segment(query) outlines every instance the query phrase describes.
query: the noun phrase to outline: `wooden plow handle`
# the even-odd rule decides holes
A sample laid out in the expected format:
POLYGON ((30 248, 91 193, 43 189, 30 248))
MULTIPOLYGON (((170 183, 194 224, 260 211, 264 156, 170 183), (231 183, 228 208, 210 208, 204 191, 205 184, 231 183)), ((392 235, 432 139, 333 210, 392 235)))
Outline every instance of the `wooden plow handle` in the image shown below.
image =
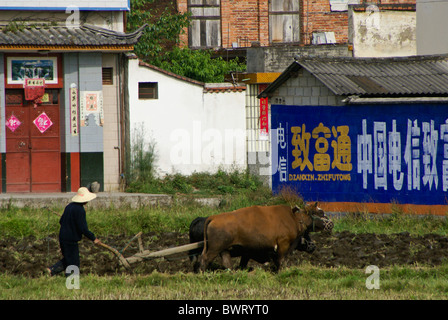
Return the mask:
POLYGON ((105 248, 110 251, 117 256, 119 260, 126 269, 130 269, 131 268, 128 262, 119 251, 114 248, 113 248, 106 244, 101 242, 100 242, 97 244, 105 248))
POLYGON ((141 237, 142 233, 141 231, 135 235, 119 252, 119 253, 123 254, 124 252, 130 245, 135 239, 138 239, 138 242, 139 252, 143 252, 144 251, 143 249, 141 237))
POLYGON ((142 232, 137 233, 120 251, 106 244, 101 242, 96 244, 99 245, 113 253, 119 260, 122 265, 127 269, 131 269, 130 264, 141 261, 151 259, 159 258, 163 258, 168 256, 186 252, 195 249, 202 248, 204 245, 204 241, 197 242, 166 249, 155 252, 151 252, 148 250, 143 250, 141 238, 142 232), (122 254, 129 246, 133 240, 138 239, 139 252, 129 257, 125 258, 122 254))
MULTIPOLYGON (((127 269, 131 268, 128 262, 124 257, 119 251, 112 247, 104 243, 100 242, 97 244, 105 248, 110 251, 117 256, 122 265, 127 269)), ((141 252, 143 251, 142 246, 141 238, 140 237, 142 233, 143 232, 140 232, 134 236, 129 242, 121 251, 122 252, 124 252, 133 240, 137 238, 139 239, 139 251, 141 252)), ((61 217, 61 215, 53 210, 47 207, 43 207, 52 213, 60 217, 61 217)))

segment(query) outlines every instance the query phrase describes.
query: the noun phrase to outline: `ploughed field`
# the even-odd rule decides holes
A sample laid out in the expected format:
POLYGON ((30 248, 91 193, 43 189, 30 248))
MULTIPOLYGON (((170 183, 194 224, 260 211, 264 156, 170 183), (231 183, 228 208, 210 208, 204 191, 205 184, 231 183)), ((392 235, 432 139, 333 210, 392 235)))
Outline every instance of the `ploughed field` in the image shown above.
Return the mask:
MULTIPOLYGON (((422 265, 437 266, 448 259, 448 237, 440 235, 432 234, 420 236, 415 236, 405 232, 397 234, 356 234, 345 231, 326 235, 318 233, 311 235, 312 239, 316 242, 317 248, 312 254, 296 251, 283 262, 282 268, 299 265, 303 260, 313 265, 326 267, 339 266, 344 266, 352 268, 364 268, 369 265, 375 265, 379 268, 394 265, 422 265)), ((35 277, 42 275, 45 268, 60 259, 58 237, 54 234, 44 239, 37 239, 33 237, 25 237, 21 239, 9 238, 0 239, 0 273, 5 273, 35 277)), ((126 272, 113 254, 101 247, 93 245, 91 241, 84 239, 80 242, 81 268, 81 273, 92 273, 100 275, 107 275, 126 272)), ((165 259, 145 260, 131 265, 133 274, 147 274, 154 271, 170 273, 183 272, 193 272, 192 264, 186 255, 170 257, 170 260, 165 259)), ((189 243, 188 235, 179 233, 165 233, 161 234, 147 233, 142 235, 144 250, 157 251, 189 243)), ((100 238, 103 242, 120 250, 127 244, 133 235, 118 235, 100 238)), ((125 258, 137 252, 137 241, 134 241, 124 253, 125 258)), ((248 266, 268 269, 269 265, 263 265, 250 261, 248 266)), ((219 257, 211 267, 219 268, 219 257)), ((235 268, 239 262, 239 258, 233 258, 235 268)))

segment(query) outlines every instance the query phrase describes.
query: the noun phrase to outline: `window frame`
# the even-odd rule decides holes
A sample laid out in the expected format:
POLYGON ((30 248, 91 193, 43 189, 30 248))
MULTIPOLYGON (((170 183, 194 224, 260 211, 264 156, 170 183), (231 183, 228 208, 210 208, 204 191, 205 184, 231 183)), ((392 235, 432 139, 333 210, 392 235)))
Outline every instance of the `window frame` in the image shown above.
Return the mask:
POLYGON ((191 14, 190 18, 191 22, 188 31, 188 44, 190 48, 198 49, 213 48, 219 48, 222 46, 221 27, 221 0, 188 0, 187 6, 188 10, 191 14), (202 8, 202 14, 195 13, 192 11, 201 11, 202 8), (209 14, 213 11, 218 11, 214 14, 209 14))
POLYGON ((300 0, 272 0, 269 3, 268 13, 269 15, 269 42, 272 44, 283 44, 300 43, 300 0), (297 10, 278 10, 273 9, 274 3, 276 1, 278 7, 282 6, 278 4, 288 1, 294 6, 294 2, 295 2, 297 10), (282 28, 282 40, 272 39, 275 37, 273 33, 276 31, 277 34, 282 28), (283 17, 283 25, 281 29, 279 26, 275 25, 277 28, 274 30, 274 23, 278 23, 282 22, 279 20, 275 22, 278 17, 283 17), (290 23, 289 27, 292 28, 291 33, 285 33, 285 23, 290 23), (291 16, 290 21, 287 20, 289 15, 291 16), (290 36, 290 40, 286 39, 290 36), (295 29, 298 32, 294 32, 295 29))
POLYGON ((158 82, 152 82, 146 81, 144 82, 138 82, 138 99, 141 100, 155 100, 159 99, 158 88, 158 82), (142 89, 148 90, 148 91, 148 92, 142 92, 142 89), (152 91, 152 95, 150 97, 150 93, 149 91, 151 91, 152 91), (143 87, 142 85, 148 85, 147 87, 143 87))
POLYGON ((105 85, 113 85, 114 83, 114 74, 113 67, 102 67, 102 84, 105 85), (108 77, 106 78, 105 79, 105 74, 108 74, 108 77))

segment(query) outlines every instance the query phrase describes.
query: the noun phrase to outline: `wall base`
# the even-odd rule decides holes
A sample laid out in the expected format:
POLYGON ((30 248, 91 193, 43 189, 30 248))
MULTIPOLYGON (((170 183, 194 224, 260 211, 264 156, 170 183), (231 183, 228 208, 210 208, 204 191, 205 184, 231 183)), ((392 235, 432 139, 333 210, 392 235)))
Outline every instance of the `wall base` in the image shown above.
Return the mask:
POLYGON ((384 203, 367 203, 345 202, 319 202, 319 206, 326 212, 351 212, 383 214, 388 214, 396 212, 410 214, 422 214, 441 215, 443 216, 448 214, 448 205, 422 205, 406 204, 384 203))

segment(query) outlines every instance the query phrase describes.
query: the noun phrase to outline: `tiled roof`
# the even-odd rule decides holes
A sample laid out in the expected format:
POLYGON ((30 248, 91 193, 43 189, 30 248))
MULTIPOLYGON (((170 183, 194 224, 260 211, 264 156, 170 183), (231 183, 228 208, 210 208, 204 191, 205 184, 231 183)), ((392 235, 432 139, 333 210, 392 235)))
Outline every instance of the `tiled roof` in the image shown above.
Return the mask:
POLYGON ((246 85, 234 85, 231 83, 206 83, 204 87, 204 91, 210 93, 214 93, 233 92, 241 92, 246 90, 246 85))
POLYGON ((440 56, 419 56, 391 58, 300 58, 295 61, 270 85, 258 96, 268 96, 290 77, 292 73, 304 68, 318 79, 336 95, 348 96, 352 95, 367 96, 448 96, 448 55, 440 56))
POLYGON ((28 26, 12 31, 6 30, 0 31, 0 45, 31 46, 121 46, 132 45, 136 44, 142 33, 145 26, 129 34, 114 31, 91 25, 84 24, 79 27, 73 28, 69 28, 65 26, 49 26, 45 25, 39 26, 28 26))
MULTIPOLYGON (((197 85, 204 87, 204 92, 211 93, 237 92, 241 92, 246 90, 246 85, 242 84, 234 85, 230 83, 206 83, 202 82, 182 76, 155 66, 139 60, 139 65, 159 72, 171 77, 184 81, 197 85)), ((132 59, 138 58, 134 55, 128 58, 132 59)))
MULTIPOLYGON (((179 75, 150 64, 140 60, 138 62, 140 66, 144 66, 145 67, 159 72, 171 77, 184 81, 189 82, 196 85, 203 86, 205 85, 205 83, 192 79, 179 75)), ((138 59, 136 55, 135 56, 134 54, 132 58, 134 58, 138 59)))

